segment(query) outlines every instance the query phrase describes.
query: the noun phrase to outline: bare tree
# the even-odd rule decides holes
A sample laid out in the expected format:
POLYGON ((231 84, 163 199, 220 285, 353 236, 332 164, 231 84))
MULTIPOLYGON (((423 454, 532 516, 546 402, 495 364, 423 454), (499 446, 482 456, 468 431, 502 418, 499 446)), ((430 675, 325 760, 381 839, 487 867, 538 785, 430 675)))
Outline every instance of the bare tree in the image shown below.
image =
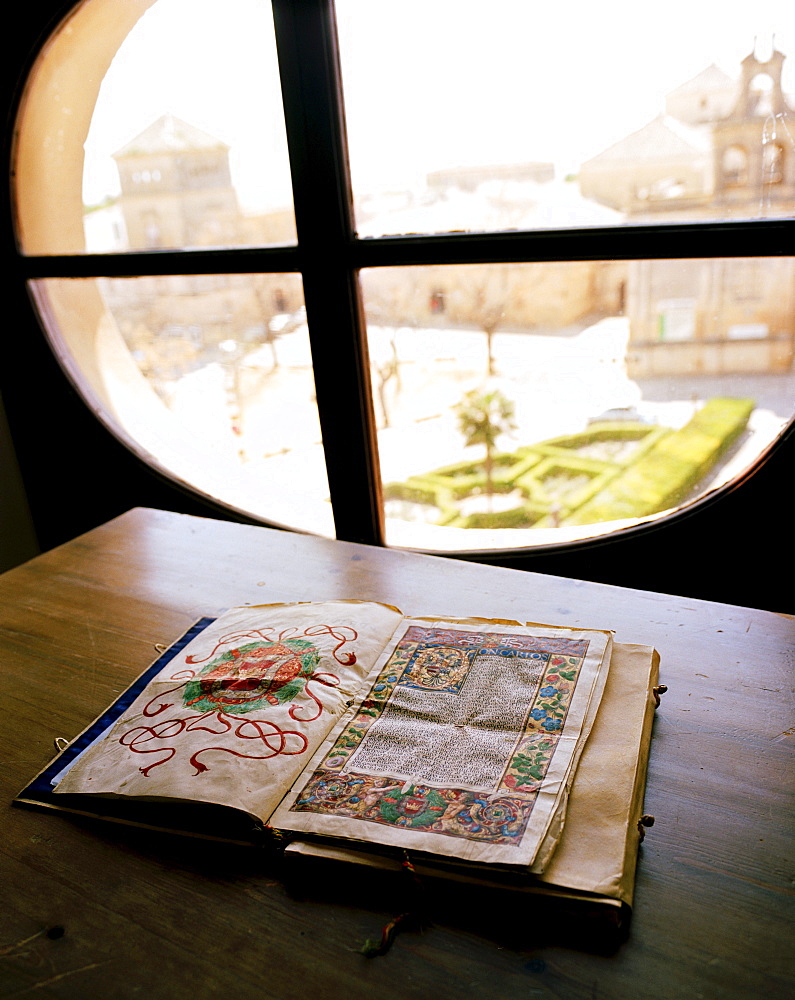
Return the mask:
POLYGON ((508 269, 504 266, 489 265, 484 267, 477 266, 467 277, 466 287, 463 295, 458 296, 458 303, 455 309, 456 318, 460 321, 473 322, 486 333, 487 340, 487 373, 490 377, 496 374, 496 369, 493 348, 493 337, 504 317, 508 303, 508 269))

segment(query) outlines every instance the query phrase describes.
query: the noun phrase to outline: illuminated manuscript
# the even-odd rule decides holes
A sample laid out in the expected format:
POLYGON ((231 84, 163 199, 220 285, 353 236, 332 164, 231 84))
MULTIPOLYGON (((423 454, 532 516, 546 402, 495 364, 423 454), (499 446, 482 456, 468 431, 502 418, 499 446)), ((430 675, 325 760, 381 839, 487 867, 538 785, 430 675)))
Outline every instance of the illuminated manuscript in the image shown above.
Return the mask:
POLYGON ((280 827, 415 848, 475 860, 493 860, 525 866, 533 864, 564 805, 568 783, 604 683, 604 655, 610 640, 606 634, 478 624, 417 622, 406 622, 399 637, 382 656, 367 693, 338 726, 312 764, 311 773, 280 808, 273 821, 280 827))
POLYGON ((415 869, 488 884, 508 878, 516 888, 603 899, 609 908, 631 902, 653 708, 658 703, 657 654, 650 647, 614 645, 611 631, 470 618, 408 617, 388 605, 350 600, 242 607, 197 621, 20 793, 17 802, 235 842, 285 844, 277 830, 291 834, 284 857, 312 856, 386 867, 410 853, 415 869))
POLYGON ((605 684, 613 639, 609 632, 463 619, 406 618, 394 608, 365 601, 326 602, 239 608, 199 623, 156 664, 65 754, 63 765, 47 771, 47 793, 69 804, 87 793, 115 801, 120 809, 137 799, 229 807, 242 812, 264 827, 414 849, 468 861, 498 863, 542 872, 559 840, 569 789, 605 684))

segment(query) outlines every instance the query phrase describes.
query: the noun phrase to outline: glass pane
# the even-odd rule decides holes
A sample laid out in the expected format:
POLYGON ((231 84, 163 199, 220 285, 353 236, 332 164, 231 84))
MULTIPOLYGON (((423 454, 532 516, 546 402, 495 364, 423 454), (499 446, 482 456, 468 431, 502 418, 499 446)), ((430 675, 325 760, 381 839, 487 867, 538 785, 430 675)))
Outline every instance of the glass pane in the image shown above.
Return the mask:
POLYGON ((33 284, 41 315, 49 318, 48 331, 56 353, 89 404, 134 451, 169 475, 237 510, 280 524, 333 537, 334 533, 300 278, 290 274, 216 275, 41 281, 33 284))
POLYGON ((795 206, 795 18, 790 0, 732 5, 730 17, 722 0, 676 1, 654 8, 628 0, 576 5, 499 0, 486 4, 464 0, 383 0, 338 0, 342 67, 358 228, 361 235, 604 226, 649 222, 793 215, 795 206))
POLYGON ((737 477, 759 457, 792 418, 795 399, 795 258, 446 266, 372 269, 362 273, 389 543, 440 550, 528 546, 592 536, 636 524, 691 502, 737 477))
POLYGON ((22 109, 17 161, 21 235, 25 253, 107 252, 134 249, 261 245, 296 241, 291 186, 272 18, 269 5, 261 0, 133 0, 121 5, 111 0, 87 0, 41 56, 33 72, 22 109))

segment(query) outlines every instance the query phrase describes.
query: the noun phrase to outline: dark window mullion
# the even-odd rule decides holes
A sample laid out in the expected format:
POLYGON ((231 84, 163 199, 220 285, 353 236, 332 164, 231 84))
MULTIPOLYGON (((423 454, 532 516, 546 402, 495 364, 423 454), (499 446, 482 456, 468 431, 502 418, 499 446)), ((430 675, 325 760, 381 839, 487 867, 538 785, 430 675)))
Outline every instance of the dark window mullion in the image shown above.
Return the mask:
POLYGON ((375 425, 364 324, 357 274, 350 265, 353 236, 352 205, 333 2, 329 0, 274 0, 273 7, 293 188, 296 223, 319 414, 337 538, 383 545, 383 517, 375 425))
MULTIPOLYGON (((343 241, 352 268, 433 264, 504 263, 588 260, 792 256, 795 219, 781 219, 646 226, 625 226, 600 229, 391 236, 343 241)), ((54 277, 117 277, 178 274, 290 272, 302 269, 302 252, 298 246, 282 246, 160 250, 104 254, 14 256, 15 266, 22 279, 54 277)))
POLYGON ((300 252, 296 246, 271 246, 260 248, 245 248, 181 249, 100 254, 26 256, 19 254, 15 257, 16 270, 23 280, 41 278, 71 278, 161 276, 224 273, 288 273, 300 270, 300 252))
POLYGON ((354 266, 361 268, 373 266, 404 266, 430 264, 503 263, 630 259, 673 259, 709 257, 744 257, 792 255, 795 219, 643 226, 625 226, 580 230, 516 231, 427 235, 388 236, 357 240, 352 249, 354 266))

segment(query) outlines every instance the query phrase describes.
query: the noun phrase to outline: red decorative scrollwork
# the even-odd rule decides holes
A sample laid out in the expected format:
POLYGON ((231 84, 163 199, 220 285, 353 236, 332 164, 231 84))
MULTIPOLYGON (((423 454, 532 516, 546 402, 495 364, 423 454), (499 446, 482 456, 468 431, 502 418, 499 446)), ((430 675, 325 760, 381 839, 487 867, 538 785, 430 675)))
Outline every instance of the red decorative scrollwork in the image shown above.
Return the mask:
POLYGON ((332 654, 337 661, 343 665, 353 665, 356 661, 356 655, 351 651, 338 656, 338 652, 345 643, 357 639, 358 635, 356 630, 349 626, 334 627, 326 625, 309 626, 303 633, 306 636, 316 636, 328 634, 339 641, 332 654))
POLYGON ((304 693, 312 699, 317 707, 317 711, 314 715, 302 717, 296 714, 296 710, 300 707, 296 704, 291 705, 289 712, 290 717, 297 721, 304 722, 315 721, 322 713, 323 707, 320 700, 310 688, 309 685, 312 681, 316 681, 328 687, 339 687, 340 680, 336 675, 328 673, 314 673, 304 688, 304 693))
POLYGON ((201 730, 219 735, 233 731, 232 735, 243 740, 261 740, 270 751, 263 754, 249 754, 227 747, 204 747, 189 757, 197 775, 208 770, 208 766, 198 759, 201 755, 213 750, 229 753, 240 758, 261 760, 280 755, 295 755, 304 753, 309 743, 303 732, 282 729, 275 723, 265 720, 241 720, 220 711, 161 721, 151 726, 137 726, 123 734, 118 742, 138 754, 164 753, 161 758, 139 769, 146 777, 155 768, 172 759, 177 752, 177 747, 171 746, 143 747, 154 740, 173 740, 184 732, 201 730), (215 720, 217 728, 210 723, 211 718, 215 720))
POLYGON ((282 641, 288 638, 309 637, 328 635, 339 641, 332 654, 336 660, 343 665, 353 665, 356 661, 356 654, 351 651, 340 654, 339 650, 348 642, 358 639, 358 633, 354 628, 347 626, 330 626, 322 624, 307 627, 302 633, 297 627, 289 627, 276 634, 276 626, 267 626, 261 629, 231 632, 221 637, 208 655, 203 657, 193 656, 186 656, 185 662, 191 664, 200 664, 211 660, 222 646, 230 644, 239 645, 242 641, 261 639, 268 641, 282 641))
MULTIPOLYGON (((266 753, 247 753, 238 747, 211 746, 198 749, 189 759, 196 775, 208 770, 208 766, 200 757, 213 751, 230 754, 242 759, 262 760, 281 755, 297 755, 305 752, 308 745, 307 737, 301 732, 283 728, 271 720, 244 718, 219 709, 161 719, 149 725, 137 725, 121 735, 118 742, 135 754, 156 754, 158 758, 138 769, 147 777, 158 766, 168 763, 177 753, 177 747, 170 744, 184 733, 201 731, 219 735, 228 735, 239 740, 260 741, 266 753)), ((342 665, 351 665, 357 661, 354 651, 342 652, 343 645, 358 638, 358 632, 351 627, 316 624, 301 631, 293 626, 277 632, 276 626, 253 630, 240 630, 224 634, 206 656, 190 655, 185 657, 185 664, 205 664, 212 661, 222 646, 233 647, 247 641, 258 640, 273 643, 296 637, 314 637, 327 635, 338 642, 331 655, 342 665)), ((338 688, 341 679, 330 672, 316 672, 307 678, 302 692, 308 697, 309 703, 294 702, 288 709, 289 717, 299 723, 313 722, 323 714, 323 703, 310 685, 315 682, 329 688, 338 688)), ((197 676, 197 671, 188 668, 177 670, 166 683, 178 682, 165 690, 156 692, 143 707, 142 714, 146 719, 152 719, 174 708, 180 698, 174 696, 197 676)), ((192 702, 187 701, 184 707, 190 709, 192 702)))
POLYGON ((190 763, 194 766, 196 775, 209 768, 199 760, 200 755, 214 751, 218 751, 231 754, 239 758, 261 760, 280 755, 295 755, 303 753, 308 745, 307 739, 303 734, 296 731, 283 730, 272 722, 261 720, 245 720, 238 725, 234 735, 241 739, 261 740, 270 752, 262 754, 247 754, 231 748, 223 747, 209 747, 201 749, 191 756, 190 763), (292 749, 288 747, 288 737, 295 737, 298 742, 297 748, 292 749), (250 727, 255 731, 250 736, 245 730, 245 727, 250 727), (279 742, 277 746, 273 746, 270 741, 277 738, 279 742), (264 729, 269 726, 269 730, 264 729))
POLYGON ((158 699, 169 695, 179 690, 191 679, 195 676, 195 671, 183 670, 173 675, 169 680, 181 680, 180 684, 163 692, 157 692, 143 708, 143 714, 147 717, 152 717, 173 706, 173 702, 165 703, 161 703, 154 709, 152 709, 152 703, 158 699))

